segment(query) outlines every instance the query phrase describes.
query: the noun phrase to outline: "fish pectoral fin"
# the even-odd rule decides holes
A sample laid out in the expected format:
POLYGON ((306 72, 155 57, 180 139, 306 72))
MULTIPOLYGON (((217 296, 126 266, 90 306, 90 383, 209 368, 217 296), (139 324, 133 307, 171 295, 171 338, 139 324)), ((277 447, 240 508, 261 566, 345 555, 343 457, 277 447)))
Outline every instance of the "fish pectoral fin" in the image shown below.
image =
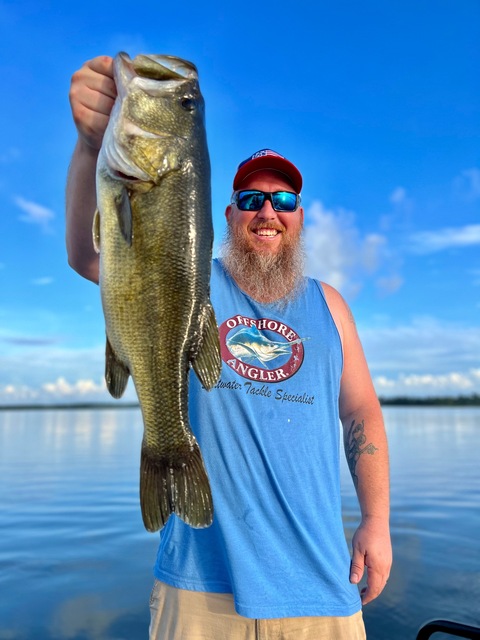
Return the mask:
POLYGON ((202 334, 202 339, 199 351, 192 363, 195 373, 206 390, 210 390, 217 382, 220 375, 221 367, 221 360, 219 336, 215 315, 212 305, 208 302, 204 307, 203 311, 202 334))
POLYGON ((126 388, 130 374, 128 369, 117 357, 107 337, 106 345, 105 366, 105 379, 108 391, 116 399, 120 398, 123 394, 126 388))
POLYGON ((123 186, 119 193, 115 195, 115 205, 119 226, 123 237, 130 247, 132 243, 132 212, 128 190, 123 186))
POLYGON ((92 230, 92 234, 94 250, 98 255, 100 252, 100 213, 97 207, 95 212, 93 221, 92 230))
POLYGON ((148 531, 153 532, 163 528, 170 515, 174 513, 186 523, 194 528, 206 528, 213 522, 213 503, 209 481, 198 444, 195 440, 187 458, 183 457, 175 462, 167 459, 158 459, 144 446, 141 453, 140 484, 140 501, 144 526, 148 531))

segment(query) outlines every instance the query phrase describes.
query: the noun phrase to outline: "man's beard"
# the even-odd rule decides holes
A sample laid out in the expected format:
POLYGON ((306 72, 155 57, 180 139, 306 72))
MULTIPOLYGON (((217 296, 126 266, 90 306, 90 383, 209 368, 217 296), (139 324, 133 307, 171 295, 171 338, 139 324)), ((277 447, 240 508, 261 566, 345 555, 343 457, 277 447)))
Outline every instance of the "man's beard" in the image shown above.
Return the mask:
POLYGON ((292 236, 284 235, 283 240, 276 254, 252 250, 242 228, 233 228, 229 224, 220 250, 220 255, 223 265, 241 288, 250 296, 259 302, 268 303, 276 302, 282 308, 297 296, 304 283, 304 270, 305 258, 303 241, 301 233, 292 236))

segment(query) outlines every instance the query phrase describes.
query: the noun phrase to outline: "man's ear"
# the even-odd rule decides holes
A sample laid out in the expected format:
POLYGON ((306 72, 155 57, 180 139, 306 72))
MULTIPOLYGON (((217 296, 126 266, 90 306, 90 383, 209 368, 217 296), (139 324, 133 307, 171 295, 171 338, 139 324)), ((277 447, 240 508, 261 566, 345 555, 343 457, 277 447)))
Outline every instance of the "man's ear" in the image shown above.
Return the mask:
POLYGON ((232 213, 233 209, 232 205, 229 204, 226 208, 225 211, 225 216, 227 220, 228 222, 230 217, 230 216, 232 213))

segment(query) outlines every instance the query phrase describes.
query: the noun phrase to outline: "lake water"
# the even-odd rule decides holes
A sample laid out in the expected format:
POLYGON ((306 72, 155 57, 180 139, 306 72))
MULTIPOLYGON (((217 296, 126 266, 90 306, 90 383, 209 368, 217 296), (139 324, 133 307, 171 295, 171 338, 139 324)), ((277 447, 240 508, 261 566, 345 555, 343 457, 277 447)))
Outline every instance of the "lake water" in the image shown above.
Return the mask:
MULTIPOLYGON (((144 531, 138 500, 139 457, 142 427, 139 409, 108 410, 0 411, 0 640, 140 640, 148 637, 148 603, 158 536, 144 531)), ((390 408, 384 409, 391 454, 392 532, 395 564, 388 585, 380 598, 363 609, 369 640, 413 640, 420 625, 433 618, 448 618, 480 626, 480 408, 390 408)), ((359 513, 352 484, 345 464, 342 470, 345 530, 349 540, 358 522, 359 513)), ((436 633, 434 640, 451 637, 436 633)))

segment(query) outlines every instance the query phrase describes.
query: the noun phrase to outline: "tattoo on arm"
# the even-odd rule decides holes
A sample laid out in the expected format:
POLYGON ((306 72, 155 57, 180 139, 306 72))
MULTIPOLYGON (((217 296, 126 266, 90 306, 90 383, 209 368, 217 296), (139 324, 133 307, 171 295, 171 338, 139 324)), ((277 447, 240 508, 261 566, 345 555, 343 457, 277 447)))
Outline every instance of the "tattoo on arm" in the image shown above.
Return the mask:
POLYGON ((353 420, 349 429, 345 437, 345 447, 347 460, 355 487, 358 487, 358 477, 355 472, 357 463, 361 455, 365 453, 372 455, 379 449, 370 443, 365 446, 366 438, 364 431, 364 420, 356 424, 356 420, 353 420))

